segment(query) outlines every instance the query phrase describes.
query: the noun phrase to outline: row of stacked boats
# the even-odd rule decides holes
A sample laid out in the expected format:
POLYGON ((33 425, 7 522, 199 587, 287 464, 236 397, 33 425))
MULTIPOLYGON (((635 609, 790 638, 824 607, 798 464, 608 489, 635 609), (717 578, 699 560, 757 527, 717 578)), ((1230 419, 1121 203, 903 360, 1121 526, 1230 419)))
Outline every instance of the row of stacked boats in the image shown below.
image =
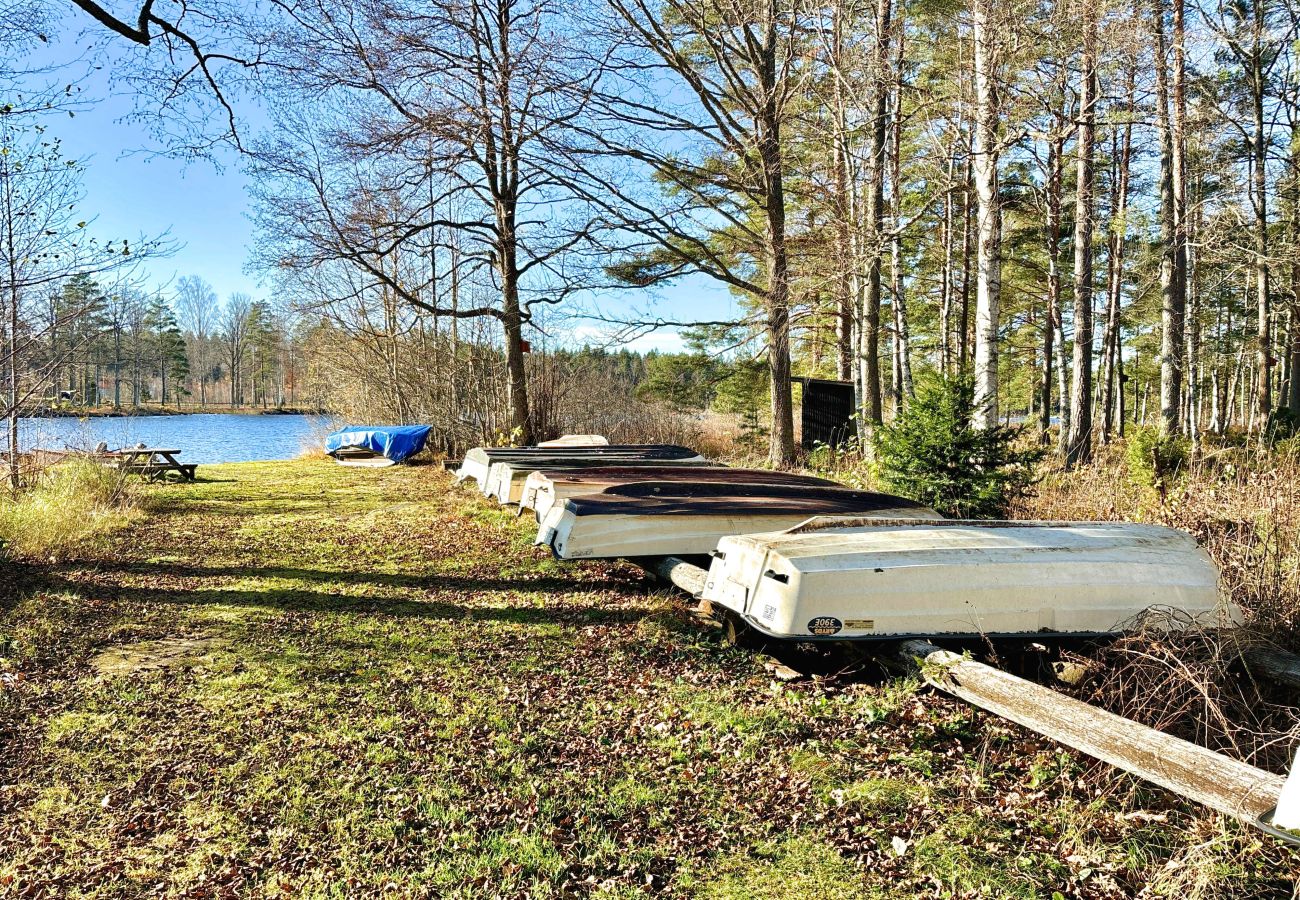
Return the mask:
POLYGON ((671 557, 701 569, 699 598, 770 638, 856 640, 911 636, 1094 635, 1115 633, 1152 614, 1169 626, 1232 619, 1232 607, 1220 600, 1217 570, 1188 533, 1162 526, 1106 522, 981 521, 949 520, 922 504, 897 496, 854 489, 814 476, 724 466, 678 445, 615 445, 595 436, 574 436, 548 446, 471 449, 457 472, 457 480, 473 480, 485 495, 537 518, 537 541, 563 560, 626 559, 645 565, 671 557))

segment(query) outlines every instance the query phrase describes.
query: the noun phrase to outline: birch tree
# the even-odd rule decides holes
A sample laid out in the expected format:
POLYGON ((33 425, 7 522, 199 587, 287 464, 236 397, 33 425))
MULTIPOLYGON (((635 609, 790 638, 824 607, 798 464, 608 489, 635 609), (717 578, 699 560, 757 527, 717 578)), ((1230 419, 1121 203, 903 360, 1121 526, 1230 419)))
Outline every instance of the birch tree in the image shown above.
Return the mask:
POLYGON ((976 302, 974 352, 975 409, 973 422, 980 428, 994 427, 998 420, 998 353, 1002 267, 1002 223, 998 164, 1000 148, 998 73, 1002 24, 999 20, 1000 6, 992 0, 972 0, 975 98, 973 164, 975 189, 978 200, 977 225, 976 302))

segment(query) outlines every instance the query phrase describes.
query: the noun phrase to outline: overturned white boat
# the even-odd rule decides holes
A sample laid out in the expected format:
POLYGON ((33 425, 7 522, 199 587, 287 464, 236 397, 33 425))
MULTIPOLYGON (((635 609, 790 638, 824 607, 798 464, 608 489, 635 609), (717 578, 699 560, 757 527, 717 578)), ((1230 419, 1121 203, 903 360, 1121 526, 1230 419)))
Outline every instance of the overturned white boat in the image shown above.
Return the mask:
MULTIPOLYGON (((547 470, 580 473, 614 466, 625 471, 665 471, 677 468, 696 470, 707 467, 725 470, 723 466, 711 463, 699 456, 680 459, 664 459, 653 456, 646 458, 628 455, 588 462, 582 459, 568 459, 556 458, 554 464, 548 464, 547 470)), ((528 480, 538 469, 536 461, 526 459, 492 462, 488 476, 482 488, 486 496, 495 497, 503 504, 521 504, 527 488, 528 480)), ((634 480, 653 480, 647 477, 634 480)))
POLYGON ((598 494, 571 497, 551 507, 541 524, 536 543, 549 547, 559 559, 701 556, 711 553, 723 536, 789 528, 811 517, 826 515, 897 518, 941 518, 933 510, 913 501, 891 495, 836 488, 797 485, 657 482, 614 486, 598 494))
POLYGON ((532 509, 540 522, 553 506, 571 497, 596 494, 625 485, 644 482, 707 482, 733 484, 778 484, 823 487, 841 487, 836 482, 821 478, 762 469, 730 468, 692 464, 638 467, 618 466, 594 468, 563 469, 551 468, 533 471, 528 476, 518 502, 521 510, 532 509))
POLYGON ((1168 621, 1212 620, 1228 611, 1220 602, 1216 567, 1190 535, 1169 527, 1113 523, 940 521, 818 518, 781 532, 724 537, 719 543, 700 596, 769 637, 805 640, 821 638, 858 639, 920 635, 1000 635, 1040 633, 1105 634, 1116 632, 1153 608, 1175 611, 1168 621))
POLYGON ((702 459, 695 450, 676 445, 655 444, 651 445, 612 445, 577 447, 562 447, 474 448, 469 451, 454 475, 457 481, 473 478, 485 490, 492 463, 518 461, 522 464, 532 464, 534 469, 557 465, 621 465, 630 460, 673 460, 702 459))
POLYGON ((536 445, 543 448, 560 447, 575 447, 608 446, 609 442, 607 438, 601 435, 591 434, 566 434, 554 439, 540 442, 536 445))

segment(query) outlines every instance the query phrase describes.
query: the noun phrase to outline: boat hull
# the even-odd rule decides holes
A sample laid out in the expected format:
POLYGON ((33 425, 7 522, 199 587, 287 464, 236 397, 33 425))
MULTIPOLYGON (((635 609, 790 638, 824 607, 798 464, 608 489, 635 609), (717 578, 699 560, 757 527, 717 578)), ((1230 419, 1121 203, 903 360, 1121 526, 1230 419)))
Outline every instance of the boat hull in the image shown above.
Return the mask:
POLYGON ((488 478, 492 465, 499 462, 518 461, 523 464, 531 464, 534 469, 550 466, 621 465, 630 460, 652 459, 666 461, 699 458, 694 450, 676 445, 598 445, 594 446, 499 448, 476 447, 467 452, 460 467, 455 472, 455 481, 473 479, 486 491, 488 478))
POLYGON ((1216 567, 1188 534, 1167 527, 1118 523, 948 522, 918 521, 838 523, 822 520, 782 533, 733 536, 720 540, 700 597, 735 614, 751 627, 773 638, 854 640, 922 635, 1107 634, 1123 630, 1141 616, 1157 614, 1172 628, 1231 615, 1220 602, 1216 567))
MULTIPOLYGON (((491 465, 483 489, 485 496, 497 498, 501 504, 522 505, 530 476, 539 469, 533 461, 516 461, 496 462, 491 465)), ((615 464, 620 468, 631 469, 645 468, 652 469, 682 467, 697 468, 710 465, 703 457, 695 456, 686 458, 666 460, 651 458, 624 457, 613 461, 600 460, 592 465, 602 467, 615 464)), ((558 467, 576 473, 588 470, 589 466, 572 464, 558 467)))
POLYGON ((939 517, 937 513, 911 501, 886 495, 831 488, 795 487, 784 485, 736 485, 701 483, 663 486, 637 483, 614 488, 600 494, 574 497, 553 506, 542 521, 536 543, 549 547, 559 559, 579 559, 706 555, 712 552, 722 537, 759 531, 788 529, 815 516, 837 513, 862 517, 909 518, 939 517), (646 489, 683 492, 646 495, 646 489))
POLYGON ((775 484, 838 487, 835 483, 826 479, 758 469, 736 469, 717 466, 702 466, 697 463, 680 466, 635 468, 631 467, 616 467, 589 469, 552 469, 535 471, 529 474, 519 500, 520 509, 532 509, 540 522, 553 506, 571 497, 597 493, 626 484, 649 482, 722 482, 732 484, 775 484))
POLYGON ((608 446, 609 440, 602 435, 590 434, 567 434, 552 440, 540 442, 537 446, 545 448, 560 447, 585 447, 608 446))

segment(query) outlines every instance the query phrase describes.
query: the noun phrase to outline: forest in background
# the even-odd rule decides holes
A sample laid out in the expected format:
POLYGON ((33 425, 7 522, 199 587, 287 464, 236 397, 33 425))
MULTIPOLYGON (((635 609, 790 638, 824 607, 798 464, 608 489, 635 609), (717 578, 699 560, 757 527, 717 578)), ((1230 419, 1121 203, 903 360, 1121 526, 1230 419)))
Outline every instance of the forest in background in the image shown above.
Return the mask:
MULTIPOLYGON (((547 365, 528 351, 596 319, 626 338, 665 326, 686 327, 693 349, 674 366, 685 390, 710 366, 763 375, 769 460, 787 465, 795 456, 791 374, 830 376, 854 382, 864 436, 908 402, 915 371, 967 372, 975 379, 978 422, 1025 415, 1075 464, 1136 420, 1190 436, 1265 429, 1300 410, 1300 320, 1300 86, 1297 9, 1271 0, 1007 3, 618 0, 572 6, 541 0, 323 0, 250 9, 217 1, 181 26, 146 9, 138 24, 90 3, 79 4, 134 72, 143 111, 172 126, 175 153, 234 143, 252 178, 256 245, 251 267, 263 276, 269 301, 237 296, 220 305, 190 278, 160 294, 127 286, 88 292, 89 279, 131 285, 121 251, 89 239, 76 209, 76 164, 60 160, 49 120, 62 101, 55 94, 6 114, 0 180, 6 211, 5 359, 10 409, 65 388, 104 397, 106 356, 116 403, 128 369, 132 401, 173 396, 261 405, 317 402, 396 421, 464 422, 524 442, 578 416, 555 413, 547 365), (730 290, 745 313, 732 320, 675 320, 655 314, 654 289, 687 276, 712 278, 730 290), (269 114, 257 129, 239 117, 240 104, 269 114)), ((131 248, 131 262, 168 250, 161 240, 131 248)), ((60 21, 55 6, 27 12, 60 21)))

